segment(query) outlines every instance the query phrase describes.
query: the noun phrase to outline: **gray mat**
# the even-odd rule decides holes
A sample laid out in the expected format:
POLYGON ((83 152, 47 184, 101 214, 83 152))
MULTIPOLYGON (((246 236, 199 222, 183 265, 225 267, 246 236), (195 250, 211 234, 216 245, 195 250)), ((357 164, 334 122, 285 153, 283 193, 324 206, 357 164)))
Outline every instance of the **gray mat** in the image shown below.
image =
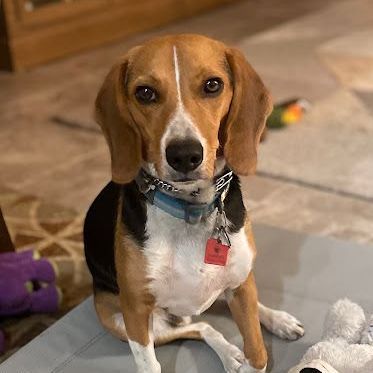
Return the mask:
MULTIPOLYGON (((259 254, 256 267, 256 275, 261 301, 269 306, 286 310, 292 313, 304 322, 307 334, 298 342, 285 342, 265 332, 265 338, 271 361, 269 371, 276 373, 286 373, 289 368, 297 363, 307 348, 320 339, 323 321, 329 305, 341 297, 347 296, 359 303, 368 311, 373 311, 373 298, 371 294, 370 284, 372 269, 373 248, 325 238, 304 235, 261 225, 255 227, 255 232, 259 254)), ((115 339, 105 332, 99 324, 92 305, 92 299, 88 299, 74 310, 19 351, 0 366, 0 373, 94 373, 135 372, 134 364, 128 345, 115 339)), ((204 343, 193 341, 180 341, 156 349, 157 356, 162 366, 162 373, 224 372, 219 360, 212 350, 204 343)), ((202 318, 208 321, 222 332, 232 342, 242 347, 242 341, 223 301, 217 301, 213 306, 202 318)))

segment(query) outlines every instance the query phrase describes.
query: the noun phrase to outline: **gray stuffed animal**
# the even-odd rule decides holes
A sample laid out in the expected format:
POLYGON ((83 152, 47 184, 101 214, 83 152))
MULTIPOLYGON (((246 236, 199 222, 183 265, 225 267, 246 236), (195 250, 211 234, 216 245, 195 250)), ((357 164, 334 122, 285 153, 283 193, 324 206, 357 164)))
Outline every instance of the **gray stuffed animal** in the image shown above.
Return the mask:
POLYGON ((373 315, 367 320, 363 310, 358 304, 354 303, 347 299, 343 299, 335 303, 330 310, 325 320, 323 340, 310 348, 303 357, 300 364, 290 370, 289 373, 373 373, 373 315))

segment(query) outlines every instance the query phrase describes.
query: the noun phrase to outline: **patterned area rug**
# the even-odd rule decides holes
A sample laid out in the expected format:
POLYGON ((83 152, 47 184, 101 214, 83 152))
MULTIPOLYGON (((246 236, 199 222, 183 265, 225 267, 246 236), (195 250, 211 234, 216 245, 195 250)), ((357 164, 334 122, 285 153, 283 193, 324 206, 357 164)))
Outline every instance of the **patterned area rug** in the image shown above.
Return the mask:
POLYGON ((82 227, 84 216, 64 207, 44 202, 38 198, 30 195, 23 195, 0 185, 0 204, 13 241, 18 251, 32 248, 38 250, 42 256, 54 262, 58 270, 57 282, 63 293, 63 298, 60 310, 57 314, 49 315, 32 315, 19 318, 8 318, 0 321, 0 328, 5 331, 7 340, 7 349, 5 354, 0 357, 0 362, 8 357, 18 349, 56 321, 73 307, 83 301, 91 292, 91 279, 86 267, 83 250, 82 233, 82 227))

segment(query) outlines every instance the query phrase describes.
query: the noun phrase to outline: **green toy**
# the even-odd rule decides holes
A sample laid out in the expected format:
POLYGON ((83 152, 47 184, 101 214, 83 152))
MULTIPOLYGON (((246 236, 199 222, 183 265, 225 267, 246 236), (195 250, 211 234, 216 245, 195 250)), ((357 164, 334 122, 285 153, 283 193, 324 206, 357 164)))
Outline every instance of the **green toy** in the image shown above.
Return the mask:
POLYGON ((309 108, 310 104, 307 100, 299 98, 295 98, 275 105, 273 110, 271 114, 267 120, 267 127, 271 129, 276 129, 284 127, 288 125, 296 124, 300 121, 304 114, 309 108))

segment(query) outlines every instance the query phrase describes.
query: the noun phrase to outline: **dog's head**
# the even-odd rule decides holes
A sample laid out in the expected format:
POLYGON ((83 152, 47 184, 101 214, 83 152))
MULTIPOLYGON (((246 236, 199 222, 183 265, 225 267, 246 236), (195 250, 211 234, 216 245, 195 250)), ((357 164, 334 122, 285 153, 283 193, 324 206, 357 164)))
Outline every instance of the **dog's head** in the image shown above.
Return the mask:
POLYGON ((217 41, 199 35, 179 35, 159 38, 132 49, 112 68, 105 80, 96 100, 96 118, 102 129, 110 147, 112 166, 112 177, 115 182, 126 183, 134 179, 140 168, 144 166, 156 176, 174 183, 185 183, 201 180, 211 180, 216 172, 226 163, 236 174, 247 175, 255 170, 257 159, 257 148, 266 118, 272 109, 270 97, 261 80, 242 54, 238 50, 228 47, 217 41))

